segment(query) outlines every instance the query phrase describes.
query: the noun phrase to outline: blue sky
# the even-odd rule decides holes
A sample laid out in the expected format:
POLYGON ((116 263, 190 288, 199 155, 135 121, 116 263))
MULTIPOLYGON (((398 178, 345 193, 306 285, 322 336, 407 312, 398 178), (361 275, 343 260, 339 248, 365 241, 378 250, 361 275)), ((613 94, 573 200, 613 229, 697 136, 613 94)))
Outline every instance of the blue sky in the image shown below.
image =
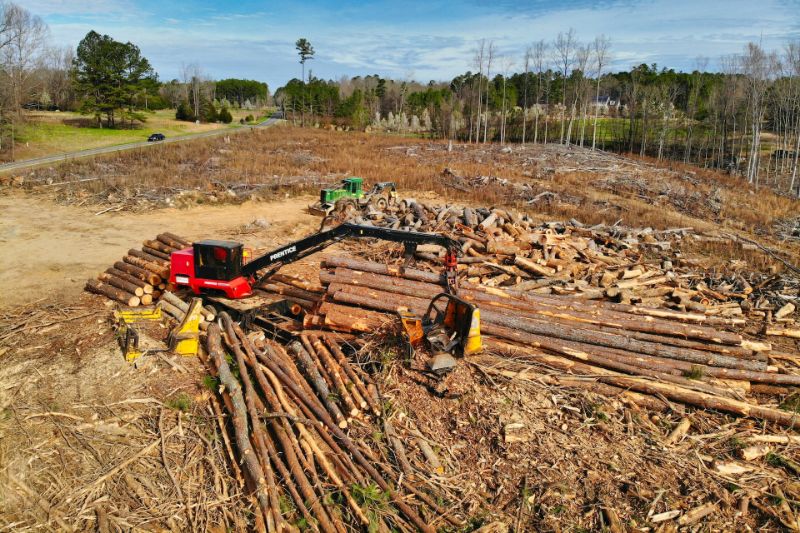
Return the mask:
POLYGON ((612 70, 625 69, 642 62, 691 71, 700 55, 709 58, 709 68, 715 68, 720 56, 739 52, 748 41, 762 42, 767 49, 780 49, 788 39, 800 39, 800 0, 606 0, 591 2, 580 0, 467 0, 460 2, 433 0, 358 2, 350 0, 259 1, 185 0, 15 0, 48 22, 54 43, 75 46, 90 29, 138 44, 164 80, 179 77, 183 64, 198 64, 211 78, 244 77, 268 82, 272 91, 300 72, 293 43, 301 36, 310 39, 318 54, 308 64, 316 76, 335 79, 344 75, 369 74, 421 80, 447 80, 471 68, 473 52, 478 39, 494 40, 501 54, 514 62, 510 70, 520 70, 525 46, 539 39, 552 40, 559 32, 574 28, 579 40, 588 41, 603 33, 611 39, 612 70))

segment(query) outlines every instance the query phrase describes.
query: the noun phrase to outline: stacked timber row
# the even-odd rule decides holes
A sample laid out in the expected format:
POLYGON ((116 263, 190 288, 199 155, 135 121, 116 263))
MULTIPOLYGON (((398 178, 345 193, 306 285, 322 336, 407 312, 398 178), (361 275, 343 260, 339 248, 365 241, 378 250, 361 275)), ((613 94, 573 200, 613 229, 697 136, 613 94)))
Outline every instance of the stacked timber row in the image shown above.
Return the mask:
POLYGON ((299 277, 280 273, 275 273, 269 279, 268 283, 263 283, 258 286, 258 290, 273 294, 280 295, 291 305, 290 309, 293 315, 297 315, 314 310, 319 303, 324 293, 324 288, 320 285, 299 277))
MULTIPOLYGON (((695 234, 691 227, 660 230, 601 225, 586 226, 577 221, 541 223, 511 210, 428 204, 411 199, 405 199, 383 209, 369 205, 349 217, 352 222, 399 229, 445 233, 462 243, 464 275, 473 283, 541 294, 572 295, 584 299, 601 299, 651 308, 666 308, 723 317, 754 316, 777 322, 784 329, 791 329, 796 306, 786 307, 793 297, 791 287, 784 287, 784 294, 767 293, 763 286, 740 275, 713 275, 676 251, 680 245, 690 241, 704 242, 721 238, 695 234), (774 317, 782 308, 783 316, 774 317)), ((417 255, 420 260, 438 260, 444 251, 434 246, 420 246, 417 255)))
MULTIPOLYGON (((796 415, 776 408, 775 403, 760 405, 753 394, 786 395, 791 387, 800 386, 800 377, 779 365, 782 354, 772 352, 768 343, 750 341, 723 328, 742 324, 744 319, 662 309, 644 308, 621 303, 588 300, 574 297, 547 295, 465 283, 459 290, 459 296, 478 305, 481 311, 481 327, 488 353, 478 359, 501 373, 535 372, 536 365, 547 366, 565 375, 575 373, 591 376, 590 380, 571 383, 577 386, 601 386, 620 394, 630 391, 692 405, 794 426, 796 415)), ((306 326, 346 332, 372 331, 386 323, 397 324, 393 314, 400 305, 420 314, 424 313, 431 298, 443 290, 438 274, 412 269, 399 270, 390 266, 344 257, 330 257, 323 264, 319 279, 326 288, 326 300, 314 314, 305 316, 306 326)), ((656 398, 647 398, 641 401, 649 406, 656 398)))
POLYGON ((383 439, 374 435, 392 435, 390 428, 380 422, 381 408, 375 384, 359 367, 350 363, 344 352, 344 344, 354 340, 352 336, 320 332, 307 332, 285 347, 262 336, 248 335, 224 312, 207 329, 208 367, 220 383, 219 396, 212 399, 234 470, 241 478, 240 466, 253 492, 258 513, 255 519, 256 531, 293 530, 300 521, 313 525, 320 531, 334 533, 357 530, 392 531, 435 531, 425 516, 444 516, 455 528, 463 525, 442 507, 443 495, 422 476, 401 466, 396 458, 401 455, 409 466, 403 443, 397 438, 383 439))
POLYGON ((189 241, 171 233, 160 233, 154 240, 145 240, 141 249, 130 249, 124 257, 95 278, 88 280, 85 289, 128 306, 149 305, 158 300, 164 290, 168 289, 168 283, 170 271, 170 253, 191 246, 189 241))

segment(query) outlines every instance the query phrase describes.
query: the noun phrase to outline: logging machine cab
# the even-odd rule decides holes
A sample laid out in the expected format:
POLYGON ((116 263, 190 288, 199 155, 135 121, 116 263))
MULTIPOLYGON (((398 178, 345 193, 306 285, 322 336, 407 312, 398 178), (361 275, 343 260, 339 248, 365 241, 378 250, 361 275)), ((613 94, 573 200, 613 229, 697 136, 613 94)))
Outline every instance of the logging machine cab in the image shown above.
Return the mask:
MULTIPOLYGON (((234 241, 212 240, 205 240, 194 243, 191 248, 173 252, 171 262, 172 274, 176 283, 188 285, 194 289, 193 283, 201 283, 195 292, 199 292, 200 287, 214 288, 214 281, 225 282, 218 285, 220 289, 242 277, 242 268, 250 254, 249 250, 244 248, 242 244, 234 241)), ((250 293, 248 285, 246 292, 250 293)))

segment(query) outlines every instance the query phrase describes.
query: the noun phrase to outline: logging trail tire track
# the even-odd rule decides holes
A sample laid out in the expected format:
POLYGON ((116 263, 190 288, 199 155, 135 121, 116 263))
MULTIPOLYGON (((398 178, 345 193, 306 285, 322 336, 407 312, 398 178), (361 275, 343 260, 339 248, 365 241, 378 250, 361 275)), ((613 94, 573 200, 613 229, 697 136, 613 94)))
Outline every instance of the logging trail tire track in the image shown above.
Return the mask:
POLYGON ((98 209, 58 205, 43 196, 13 192, 0 196, 0 243, 3 251, 0 260, 0 308, 29 303, 45 296, 53 300, 65 298, 73 300, 79 296, 88 277, 112 263, 123 253, 149 236, 166 230, 191 238, 227 238, 240 241, 251 247, 271 247, 316 231, 320 219, 304 212, 304 208, 313 201, 307 197, 295 197, 274 202, 247 202, 240 205, 198 206, 187 209, 164 209, 139 213, 124 212, 95 215, 98 209), (256 219, 265 219, 270 226, 253 233, 237 234, 236 229, 256 219))

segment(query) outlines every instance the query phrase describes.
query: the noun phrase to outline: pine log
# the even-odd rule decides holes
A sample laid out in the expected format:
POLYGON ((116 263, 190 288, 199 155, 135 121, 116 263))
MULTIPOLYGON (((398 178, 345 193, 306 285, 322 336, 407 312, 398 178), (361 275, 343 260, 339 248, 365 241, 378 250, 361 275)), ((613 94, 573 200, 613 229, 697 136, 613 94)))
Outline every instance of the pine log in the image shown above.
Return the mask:
POLYGON ((336 404, 331 399, 331 392, 326 382, 323 378, 310 355, 299 342, 293 341, 287 346, 287 350, 294 355, 295 359, 303 369, 308 380, 310 381, 317 393, 318 398, 326 408, 339 428, 346 428, 348 425, 343 414, 336 404))
POLYGON ((134 256, 127 255, 123 257, 123 261, 127 263, 151 272, 157 275, 162 279, 166 279, 169 278, 169 267, 163 265, 150 262, 134 256))
POLYGON ((147 246, 143 246, 142 251, 148 254, 153 256, 158 257, 165 261, 170 261, 171 253, 169 253, 154 249, 147 246))
POLYGON ((765 334, 772 336, 782 336, 791 338, 800 339, 800 329, 786 328, 779 328, 771 327, 766 329, 765 334))
POLYGON ((153 286, 157 286, 161 281, 161 277, 154 273, 123 261, 115 262, 113 267, 127 273, 153 286))
POLYGON ((324 288, 318 284, 313 283, 305 279, 285 274, 279 272, 270 276, 270 281, 292 286, 312 293, 322 294, 324 292, 324 288))
POLYGON ((564 310, 572 310, 592 314, 602 314, 620 322, 624 321, 626 327, 635 327, 637 322, 647 326, 647 330, 639 330, 696 339, 737 346, 742 344, 742 336, 696 324, 686 324, 680 323, 688 320, 687 316, 703 319, 708 318, 697 315, 689 315, 666 310, 641 308, 634 306, 598 301, 587 302, 577 299, 526 293, 508 289, 503 289, 468 286, 469 289, 499 297, 513 306, 518 306, 520 300, 536 306, 544 306, 564 310), (653 311, 660 316, 650 316, 648 311, 653 311))
POLYGON ((438 284, 442 283, 442 276, 439 274, 408 268, 401 272, 402 268, 377 263, 344 257, 335 256, 333 257, 327 257, 322 264, 324 268, 331 268, 342 267, 360 271, 400 277, 412 280, 421 281, 438 284))
POLYGON ((556 269, 549 267, 540 265, 534 262, 517 255, 514 260, 515 265, 527 271, 540 276, 551 276, 556 274, 556 269))
MULTIPOLYGON (((732 414, 766 420, 777 423, 790 428, 800 427, 800 421, 795 414, 777 409, 747 403, 743 401, 715 396, 702 392, 690 390, 673 384, 663 383, 636 377, 626 376, 610 372, 595 377, 601 382, 643 393, 655 395, 661 395, 671 400, 707 409, 711 409, 732 414)), ((492 349, 516 356, 527 353, 548 366, 564 369, 581 369, 588 374, 597 375, 598 368, 587 365, 578 366, 566 364, 560 358, 534 352, 506 343, 489 341, 489 345, 492 349)))
POLYGON ((208 329, 207 338, 208 353, 217 369, 220 381, 229 394, 233 404, 232 421, 242 463, 256 486, 255 493, 262 513, 268 517, 271 513, 271 506, 264 472, 250 443, 248 427, 247 410, 240 384, 231 372, 223 352, 219 325, 211 324, 208 329))
MULTIPOLYGON (((508 289, 487 288, 463 283, 460 293, 463 297, 481 302, 491 302, 520 309, 528 309, 538 314, 599 324, 648 333, 654 333, 688 339, 694 339, 732 346, 743 346, 743 340, 739 335, 702 326, 677 323, 671 319, 672 315, 668 313, 665 318, 647 317, 645 313, 631 313, 607 307, 603 302, 587 302, 578 299, 537 295, 508 289)), ((356 283, 396 293, 429 297, 436 293, 441 292, 441 288, 433 285, 439 276, 419 271, 412 272, 412 276, 425 283, 412 283, 408 276, 397 277, 399 273, 387 275, 387 267, 379 264, 339 258, 328 258, 325 265, 344 267, 336 269, 336 275, 344 275, 343 282, 356 283)), ((325 283, 334 281, 330 273, 321 272, 320 279, 325 283)), ((751 348, 763 349, 763 346, 750 344, 751 348)))
POLYGON ((318 337, 313 337, 309 339, 311 346, 332 379, 336 391, 352 417, 357 417, 360 413, 361 406, 357 405, 348 389, 349 380, 329 351, 322 343, 318 337))
POLYGON ((113 286, 99 282, 98 280, 87 280, 86 290, 102 295, 131 307, 135 307, 139 305, 141 301, 139 297, 135 295, 113 286))
MULTIPOLYGON (((305 500, 311 507, 322 531, 333 532, 337 531, 315 493, 298 460, 302 455, 285 417, 275 422, 272 426, 280 444, 285 458, 293 477, 305 500)), ((219 315, 226 334, 225 338, 235 357, 240 369, 246 369, 245 357, 237 336, 233 328, 232 321, 227 313, 223 312, 219 315)), ((271 391, 262 389, 272 412, 279 412, 284 411, 278 399, 271 391)), ((239 372, 245 386, 245 390, 256 396, 247 372, 239 372)))
POLYGON ((166 313, 173 317, 180 322, 185 318, 186 312, 177 307, 165 299, 162 299, 158 304, 166 313))
POLYGON ((628 355, 608 350, 591 351, 591 347, 587 347, 576 343, 551 339, 507 328, 490 325, 486 325, 483 330, 495 337, 537 348, 553 353, 589 363, 593 365, 636 376, 645 376, 680 385, 692 389, 722 396, 730 396, 734 395, 729 390, 715 387, 699 381, 685 378, 680 370, 661 361, 638 360, 628 355))
POLYGON ((337 330, 347 332, 374 332, 387 322, 388 318, 382 313, 377 313, 351 307, 332 304, 327 302, 320 305, 318 313, 322 315, 325 325, 337 330))
POLYGON ((182 236, 177 235, 171 232, 162 232, 161 236, 162 235, 166 236, 169 238, 181 243, 186 246, 191 246, 192 242, 188 239, 182 236))
POLYGON ((99 280, 139 297, 144 296, 144 289, 137 285, 123 279, 107 273, 101 273, 98 277, 99 280))
POLYGON ((131 283, 132 284, 142 288, 145 294, 152 294, 154 290, 153 286, 146 282, 126 272, 125 272, 112 267, 106 269, 105 273, 131 283))
POLYGON ((143 246, 156 250, 168 255, 177 250, 184 247, 176 248, 168 245, 164 243, 157 240, 143 240, 143 246))
MULTIPOLYGON (((698 372, 705 375, 726 379, 744 380, 765 383, 792 385, 800 384, 800 376, 758 371, 765 369, 764 363, 752 361, 738 361, 731 357, 632 339, 619 335, 598 331, 576 328, 563 328, 543 321, 539 322, 482 310, 483 331, 492 332, 499 330, 493 326, 501 326, 504 331, 513 331, 516 337, 525 336, 550 349, 573 356, 590 357, 591 352, 602 352, 602 358, 592 362, 599 363, 604 360, 607 365, 626 365, 627 371, 633 366, 676 375, 698 372), (713 367, 708 364, 727 364, 730 368, 713 367), (671 356, 678 360, 664 359, 671 356)), ((374 290, 332 285, 335 301, 393 313, 397 306, 405 306, 420 314, 427 308, 427 300, 408 296, 393 296, 374 290)))
MULTIPOLYGON (((318 408, 313 402, 308 402, 307 406, 316 416, 333 434, 336 439, 351 455, 353 459, 377 484, 387 494, 399 511, 419 529, 425 533, 432 533, 436 530, 426 523, 386 481, 373 466, 373 462, 367 459, 361 451, 334 422, 328 413, 318 408)), ((261 359, 262 363, 270 369, 287 389, 291 391, 295 396, 303 400, 304 396, 298 387, 286 373, 281 370, 274 360, 265 357, 261 359)))
POLYGON ((258 288, 267 292, 301 299, 306 301, 313 302, 317 301, 321 298, 319 294, 291 286, 269 283, 267 284, 259 285, 258 288))
POLYGON ((796 308, 794 304, 790 302, 786 304, 779 309, 774 313, 774 319, 780 319, 786 317, 790 315, 794 312, 796 308))
POLYGON ((165 266, 169 266, 169 260, 163 258, 159 256, 156 256, 144 251, 135 249, 128 249, 128 255, 139 258, 145 261, 161 266, 162 268, 165 266))
POLYGON ((473 208, 465 207, 464 210, 464 217, 465 225, 473 229, 478 223, 477 216, 473 208))
MULTIPOLYGON (((162 300, 167 302, 178 309, 184 314, 188 312, 190 307, 189 303, 184 301, 173 293, 166 290, 162 295, 162 300)), ((209 322, 213 321, 213 317, 209 321, 209 322)), ((205 309, 201 310, 205 312, 205 309)))
POLYGON ((190 246, 190 243, 184 239, 168 232, 165 232, 157 235, 156 240, 163 243, 172 248, 180 250, 180 249, 184 249, 190 246))

